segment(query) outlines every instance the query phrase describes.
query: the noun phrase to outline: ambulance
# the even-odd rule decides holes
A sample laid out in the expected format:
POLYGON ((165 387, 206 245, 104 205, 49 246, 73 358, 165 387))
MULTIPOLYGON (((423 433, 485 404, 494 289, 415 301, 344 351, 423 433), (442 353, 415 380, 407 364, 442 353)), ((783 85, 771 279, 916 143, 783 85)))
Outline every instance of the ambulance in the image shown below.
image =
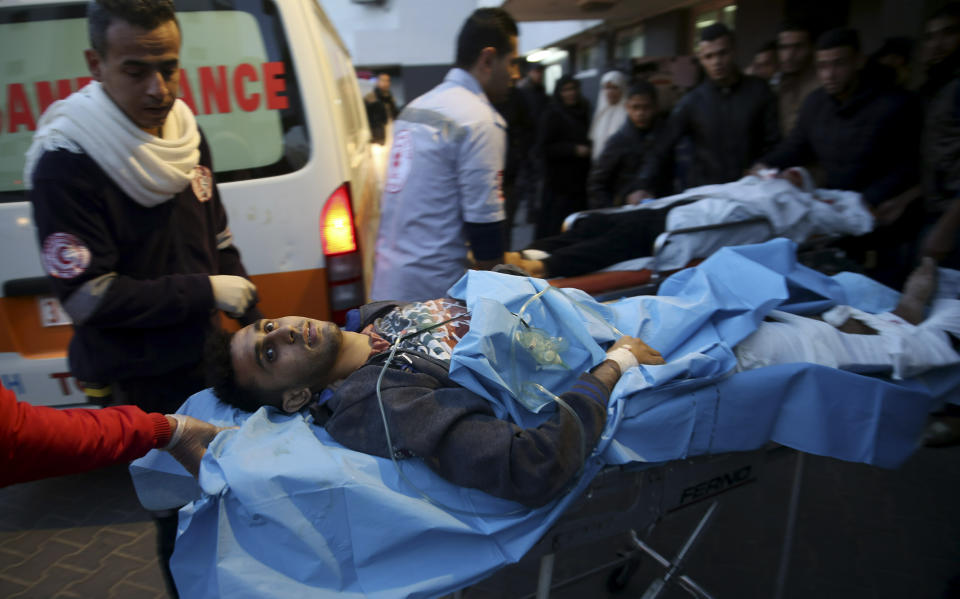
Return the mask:
MULTIPOLYGON (((295 314, 336 321, 365 300, 364 273, 370 272, 379 198, 365 109, 348 51, 319 4, 313 0, 176 0, 183 41, 181 53, 181 98, 193 109, 211 147, 217 180, 236 244, 259 293, 261 310, 268 316, 295 314)), ((0 381, 24 400, 36 405, 83 405, 87 398, 67 367, 67 346, 73 331, 68 317, 54 296, 42 268, 31 210, 22 182, 23 159, 44 108, 90 81, 82 53, 88 46, 84 1, 10 0, 0 3, 0 327, 0 381)))

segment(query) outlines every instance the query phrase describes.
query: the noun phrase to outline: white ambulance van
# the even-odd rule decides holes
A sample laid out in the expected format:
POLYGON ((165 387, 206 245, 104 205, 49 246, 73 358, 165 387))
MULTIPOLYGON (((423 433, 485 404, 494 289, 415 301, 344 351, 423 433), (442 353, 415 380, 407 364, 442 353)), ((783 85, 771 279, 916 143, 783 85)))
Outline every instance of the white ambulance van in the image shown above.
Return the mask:
MULTIPOLYGON (((219 187, 237 247, 259 291, 262 312, 269 316, 296 314, 335 321, 364 301, 364 253, 368 269, 379 202, 365 110, 347 50, 316 0, 176 0, 182 35, 181 98, 194 110, 210 144, 219 187)), ((0 323, 0 381, 24 400, 37 405, 85 404, 87 398, 69 372, 65 351, 72 332, 69 320, 52 294, 41 264, 31 210, 21 179, 25 153, 44 108, 90 81, 82 53, 88 46, 84 1, 7 0, 0 3, 0 323)))

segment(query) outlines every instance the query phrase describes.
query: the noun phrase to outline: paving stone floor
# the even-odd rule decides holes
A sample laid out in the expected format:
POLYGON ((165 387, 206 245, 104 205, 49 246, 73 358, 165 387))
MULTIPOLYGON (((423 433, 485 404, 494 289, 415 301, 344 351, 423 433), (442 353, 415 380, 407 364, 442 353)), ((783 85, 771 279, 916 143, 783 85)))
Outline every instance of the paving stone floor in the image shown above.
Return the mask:
POLYGON ((148 514, 138 505, 124 465, 89 473, 11 486, 0 490, 0 597, 24 599, 72 599, 83 598, 161 599, 167 596, 157 563, 155 527, 148 514))
MULTIPOLYGON (((798 525, 783 596, 787 599, 871 598, 941 599, 960 595, 946 593, 949 581, 960 574, 960 447, 920 450, 901 469, 890 471, 808 455, 801 486, 798 525)), ((156 559, 154 525, 136 501, 125 468, 115 467, 96 472, 0 488, 0 598, 37 599, 162 599, 166 596, 156 559)), ((759 481, 722 495, 717 515, 692 555, 685 571, 718 598, 773 598, 795 453, 782 450, 768 454, 759 481)), ((506 568, 464 592, 466 599, 522 597, 535 591, 537 559, 506 568)), ((553 598, 638 597, 663 570, 650 559, 645 559, 625 590, 615 595, 605 591, 608 569, 555 591, 553 598)), ((555 582, 615 559, 626 539, 615 539, 557 554, 555 582)), ((661 522, 646 540, 664 555, 674 555, 706 506, 683 509, 661 522)), ((661 599, 688 597, 681 589, 670 588, 661 599)))

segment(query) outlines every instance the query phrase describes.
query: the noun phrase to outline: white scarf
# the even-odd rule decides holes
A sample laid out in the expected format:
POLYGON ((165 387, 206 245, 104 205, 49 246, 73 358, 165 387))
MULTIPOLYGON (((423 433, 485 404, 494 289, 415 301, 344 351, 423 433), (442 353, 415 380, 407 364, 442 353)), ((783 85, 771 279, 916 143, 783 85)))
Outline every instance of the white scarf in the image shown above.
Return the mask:
POLYGON ((99 82, 94 81, 65 99, 53 103, 42 115, 31 145, 26 154, 24 181, 29 190, 32 186, 32 174, 43 152, 61 149, 87 153, 127 195, 145 207, 153 207, 168 200, 191 183, 194 169, 198 164, 200 136, 193 113, 183 101, 176 100, 162 128, 163 137, 157 137, 138 128, 114 103, 103 90, 99 82))
POLYGON ((625 105, 627 100, 626 77, 618 71, 609 71, 601 78, 599 95, 595 112, 589 134, 592 141, 592 158, 595 162, 602 152, 607 140, 622 127, 627 117, 625 105), (620 87, 622 93, 619 103, 611 105, 607 100, 604 87, 609 81, 620 87))

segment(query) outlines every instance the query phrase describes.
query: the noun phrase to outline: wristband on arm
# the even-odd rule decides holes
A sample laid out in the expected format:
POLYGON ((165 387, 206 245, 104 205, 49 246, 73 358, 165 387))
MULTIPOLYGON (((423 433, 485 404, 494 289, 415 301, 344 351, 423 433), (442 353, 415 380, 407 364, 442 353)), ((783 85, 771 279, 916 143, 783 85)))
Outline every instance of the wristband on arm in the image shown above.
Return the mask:
POLYGON ((624 345, 612 350, 608 351, 605 359, 613 361, 617 364, 620 370, 621 376, 630 368, 638 366, 639 362, 635 355, 630 350, 629 346, 624 345))

